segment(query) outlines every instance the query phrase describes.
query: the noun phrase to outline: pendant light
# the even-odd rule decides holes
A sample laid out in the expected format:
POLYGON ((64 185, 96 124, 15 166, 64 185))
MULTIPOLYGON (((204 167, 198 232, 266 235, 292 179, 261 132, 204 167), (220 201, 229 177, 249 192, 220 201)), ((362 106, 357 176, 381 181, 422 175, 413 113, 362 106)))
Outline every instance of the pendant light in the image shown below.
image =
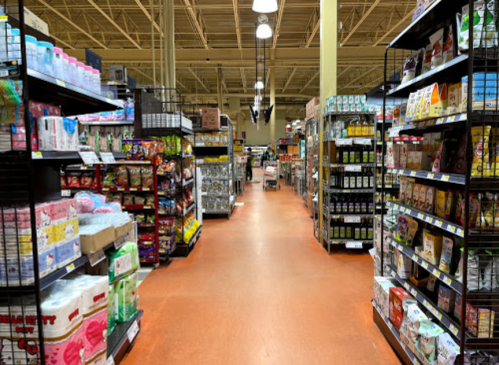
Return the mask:
POLYGON ((272 13, 277 11, 278 7, 277 0, 254 0, 253 3, 252 9, 254 12, 261 13, 272 13))
POLYGON ((261 23, 263 24, 259 24, 256 33, 256 37, 259 39, 268 39, 272 37, 272 30, 270 26, 266 23, 261 23))
POLYGON ((261 90, 264 89, 264 85, 262 81, 257 81, 255 85, 255 89, 257 90, 261 90))

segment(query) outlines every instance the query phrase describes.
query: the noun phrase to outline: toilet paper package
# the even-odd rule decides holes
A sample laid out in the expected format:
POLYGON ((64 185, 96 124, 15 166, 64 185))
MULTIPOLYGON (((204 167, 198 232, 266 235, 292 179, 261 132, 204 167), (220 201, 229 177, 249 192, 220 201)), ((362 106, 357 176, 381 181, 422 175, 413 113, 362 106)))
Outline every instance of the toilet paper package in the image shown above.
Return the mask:
MULTIPOLYGON (((18 258, 16 255, 11 255, 5 259, 0 260, 0 287, 12 286, 31 285, 35 282, 34 271, 33 255, 23 255, 18 258)), ((55 256, 55 248, 38 255, 39 267, 39 273, 41 278, 55 271, 57 268, 55 256)))
POLYGON ((94 363, 94 360, 101 355, 106 353, 108 305, 108 278, 104 276, 79 275, 69 279, 68 282, 72 290, 80 292, 82 297, 83 330, 84 336, 85 358, 86 363, 94 363))
POLYGON ((138 248, 136 243, 130 242, 126 242, 119 250, 115 250, 108 253, 109 267, 109 281, 112 282, 116 279, 122 278, 135 271, 139 268, 139 263, 138 248))
POLYGON ((79 237, 79 223, 77 218, 57 224, 53 226, 54 236, 55 241, 64 243, 65 242, 70 241, 78 237, 79 237))
POLYGON ((56 256, 57 268, 61 268, 65 266, 75 260, 81 257, 81 246, 80 239, 79 237, 71 241, 57 243, 56 250, 56 256))
POLYGON ((138 290, 137 285, 137 277, 136 273, 134 273, 120 280, 116 284, 116 290, 115 297, 117 308, 117 322, 125 322, 129 320, 136 312, 137 308, 138 290))

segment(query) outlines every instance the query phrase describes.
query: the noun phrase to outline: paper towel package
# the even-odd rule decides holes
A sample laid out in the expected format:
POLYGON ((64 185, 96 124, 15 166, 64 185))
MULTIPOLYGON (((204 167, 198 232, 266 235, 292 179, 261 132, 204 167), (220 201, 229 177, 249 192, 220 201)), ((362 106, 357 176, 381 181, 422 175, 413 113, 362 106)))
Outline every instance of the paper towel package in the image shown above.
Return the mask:
POLYGON ((103 276, 80 275, 68 280, 69 285, 72 289, 81 293, 82 297, 83 330, 84 334, 85 358, 85 363, 95 363, 95 359, 106 353, 107 347, 106 343, 107 341, 108 293, 108 276, 103 276))
MULTIPOLYGON (((0 286, 12 286, 31 285, 35 282, 34 271, 33 255, 26 255, 20 256, 20 261, 16 255, 14 255, 4 260, 0 260, 0 286)), ((55 257, 56 255, 55 248, 38 255, 39 269, 40 278, 42 278, 53 272, 57 269, 56 261, 55 257)))
POLYGON ((119 278, 127 276, 130 273, 138 269, 139 265, 138 248, 136 243, 130 242, 126 242, 120 249, 116 251, 112 251, 108 253, 109 267, 109 281, 111 282, 119 278))
POLYGON ((129 320, 135 313, 137 309, 138 290, 137 283, 137 277, 136 273, 134 273, 120 280, 116 284, 116 299, 117 311, 118 315, 117 320, 119 322, 125 322, 129 320))

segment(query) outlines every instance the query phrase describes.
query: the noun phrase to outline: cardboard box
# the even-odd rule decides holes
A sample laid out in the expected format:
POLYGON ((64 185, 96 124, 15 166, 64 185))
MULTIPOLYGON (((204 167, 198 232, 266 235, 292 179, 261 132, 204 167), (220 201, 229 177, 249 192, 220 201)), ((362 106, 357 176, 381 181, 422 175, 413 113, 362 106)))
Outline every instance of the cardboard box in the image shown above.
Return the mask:
POLYGON ((426 198, 427 190, 427 186, 423 185, 420 185, 419 193, 419 197, 418 202, 419 202, 418 207, 419 210, 424 211, 426 204, 426 198))
POLYGON ((439 84, 435 83, 425 89, 425 93, 422 105, 422 111, 421 109, 420 119, 436 118, 446 114, 448 103, 447 84, 437 85, 439 84))
POLYGON ((397 288, 391 287, 390 290, 389 305, 390 319, 393 324, 400 330, 402 324, 404 311, 403 306, 403 299, 406 297, 412 297, 402 288, 397 288))
POLYGON ((414 184, 415 186, 414 180, 409 180, 408 178, 406 186, 405 201, 405 205, 411 207, 412 205, 413 198, 413 194, 414 184))
POLYGON ((457 110, 457 108, 461 105, 462 95, 461 96, 462 88, 462 83, 460 82, 455 84, 454 84, 449 87, 448 100, 448 107, 449 111, 457 110))
POLYGON ((400 179, 400 185, 399 196, 399 200, 402 205, 405 205, 406 197, 407 179, 407 177, 403 176, 401 176, 400 179))
POLYGON ((438 265, 441 255, 443 239, 443 236, 430 233, 429 231, 424 231, 423 235, 424 253, 424 258, 429 262, 434 265, 438 265))
POLYGON ((427 186, 425 207, 424 207, 423 211, 429 214, 434 214, 435 208, 435 204, 436 188, 434 187, 427 186))
POLYGON ((433 155, 429 152, 415 151, 410 151, 409 153, 408 151, 409 158, 407 159, 412 160, 412 165, 411 169, 417 170, 430 171, 431 167, 431 155, 433 155))
POLYGON ((392 142, 388 142, 387 145, 387 157, 386 164, 387 168, 399 168, 400 166, 400 149, 401 145, 395 144, 392 142))
POLYGON ((412 206, 413 208, 418 209, 419 205, 419 194, 421 186, 420 184, 415 184, 413 189, 412 206))
POLYGON ((121 226, 117 227, 115 227, 115 239, 121 238, 121 237, 130 232, 133 228, 133 223, 134 222, 130 221, 125 224, 121 226))
POLYGON ((217 108, 204 108, 201 110, 202 120, 202 128, 205 129, 220 129, 221 125, 220 114, 220 110, 217 108))
MULTIPOLYGON (((316 115, 316 111, 320 111, 320 97, 314 97, 306 106, 306 119, 308 120, 313 119, 316 115), (317 109, 315 108, 318 107, 317 109)), ((347 98, 347 102, 342 104, 347 104, 348 106, 348 100, 347 98)))
POLYGON ((438 307, 447 313, 451 313, 453 311, 455 303, 456 296, 456 292, 442 284, 439 289, 438 302, 438 307))
POLYGON ((467 316, 466 321, 467 327, 473 336, 480 338, 493 338, 495 316, 495 312, 488 309, 476 308, 467 303, 467 316))
POLYGON ((115 240, 115 231, 114 227, 110 226, 94 234, 90 235, 80 234, 81 247, 82 254, 88 254, 93 253, 103 248, 115 240))

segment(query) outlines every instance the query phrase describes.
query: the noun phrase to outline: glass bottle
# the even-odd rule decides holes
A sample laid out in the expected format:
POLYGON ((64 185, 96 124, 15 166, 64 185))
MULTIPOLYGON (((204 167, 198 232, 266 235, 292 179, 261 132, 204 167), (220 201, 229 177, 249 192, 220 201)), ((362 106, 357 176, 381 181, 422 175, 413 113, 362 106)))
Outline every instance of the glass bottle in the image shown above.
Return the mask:
POLYGON ((354 164, 355 162, 355 148, 351 148, 350 150, 349 148, 349 162, 350 164, 354 164))
POLYGON ((375 184, 374 186, 374 168, 369 169, 371 170, 369 176, 369 188, 374 188, 375 184))
POLYGON ((364 195, 361 202, 361 213, 366 214, 368 213, 368 196, 364 195))
POLYGON ((349 175, 350 173, 350 185, 349 189, 356 189, 356 177, 354 172, 350 172, 349 175))
POLYGON ((352 237, 352 227, 351 225, 347 225, 346 228, 346 239, 351 239, 352 237))
POLYGON ((343 148, 342 151, 342 163, 344 164, 348 164, 349 162, 349 148, 343 148))
POLYGON ((355 123, 355 133, 354 137, 361 137, 362 135, 362 123, 361 125, 360 119, 356 119, 358 120, 355 123))
POLYGON ((333 237, 334 239, 338 239, 339 237, 339 227, 338 220, 335 219, 333 222, 333 237))
POLYGON ((350 196, 348 200, 348 213, 350 214, 354 214, 355 212, 355 200, 353 196, 350 196))
POLYGON ((371 149, 367 146, 365 146, 362 151, 362 163, 369 163, 369 149, 371 149))
POLYGON ((344 172, 343 177, 343 189, 350 189, 350 173, 348 172, 344 172))
POLYGON ((347 133, 349 138, 354 137, 355 133, 355 126, 353 121, 352 120, 348 122, 347 133))
POLYGON ((343 214, 347 214, 349 209, 348 203, 348 199, 347 197, 343 197, 342 208, 342 212, 343 214))
POLYGON ((363 188, 368 189, 366 188, 370 188, 369 171, 369 169, 363 169, 363 188))
POLYGON ((362 131, 362 137, 368 137, 370 132, 370 128, 367 119, 364 119, 363 123, 362 121, 362 128, 361 133, 362 131))
POLYGON ((360 214, 361 212, 361 202, 362 198, 361 195, 357 195, 355 198, 355 212, 356 214, 360 214))
POLYGON ((357 149, 355 151, 355 163, 361 163, 362 157, 361 151, 357 149))
POLYGON ((371 219, 369 219, 368 230, 367 234, 367 238, 368 240, 372 240, 373 238, 373 233, 374 229, 373 224, 373 220, 371 219))
POLYGON ((357 178, 356 184, 356 188, 359 189, 363 188, 363 176, 361 172, 357 172, 356 180, 357 178))
POLYGON ((361 225, 361 240, 367 240, 367 226, 365 220, 366 219, 363 219, 361 225))
POLYGON ((354 232, 354 239, 356 240, 360 240, 361 234, 361 232, 360 225, 355 225, 354 232))
POLYGON ((341 239, 345 239, 346 233, 346 231, 345 226, 343 222, 341 222, 340 225, 340 236, 339 238, 341 239))

